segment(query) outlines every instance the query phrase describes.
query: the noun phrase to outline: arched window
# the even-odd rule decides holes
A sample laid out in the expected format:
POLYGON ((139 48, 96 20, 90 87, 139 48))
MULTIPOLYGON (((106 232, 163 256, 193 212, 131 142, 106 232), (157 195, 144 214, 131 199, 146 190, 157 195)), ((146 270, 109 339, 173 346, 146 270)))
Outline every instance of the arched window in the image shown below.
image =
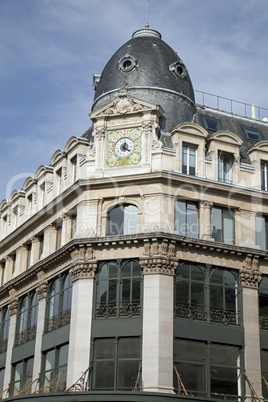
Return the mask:
POLYGON ((263 278, 260 283, 259 288, 259 311, 260 321, 260 325, 262 329, 268 329, 268 277, 263 277, 263 278))
POLYGON ((8 337, 9 333, 10 313, 9 309, 7 307, 0 310, 0 353, 2 353, 6 351, 7 349, 8 337))
POLYGON ((178 317, 187 317, 193 319, 197 319, 206 320, 207 316, 205 308, 205 279, 204 270, 195 264, 189 263, 182 263, 178 268, 176 272, 175 279, 175 315, 178 317))
POLYGON ((141 315, 142 270, 137 261, 133 260, 129 261, 123 261, 113 261, 105 263, 101 266, 96 278, 96 304, 95 317, 109 317, 126 316, 141 315))
POLYGON ((52 282, 50 284, 48 288, 47 298, 46 319, 45 328, 45 332, 49 332, 67 324, 69 324, 70 320, 71 312, 72 290, 72 279, 70 273, 66 274, 68 275, 60 276, 52 282))
POLYGON ((22 344, 35 338, 36 332, 37 319, 38 309, 38 294, 34 291, 23 297, 19 302, 17 316, 17 320, 15 341, 14 345, 17 346, 22 344))
POLYGON ((240 321, 238 305, 238 282, 236 276, 231 272, 227 270, 220 269, 211 270, 212 272, 210 279, 210 317, 211 321, 237 324, 240 321))
POLYGON ((138 231, 138 209, 135 205, 125 204, 114 207, 108 214, 107 227, 107 235, 115 235, 132 234, 136 234, 138 231))

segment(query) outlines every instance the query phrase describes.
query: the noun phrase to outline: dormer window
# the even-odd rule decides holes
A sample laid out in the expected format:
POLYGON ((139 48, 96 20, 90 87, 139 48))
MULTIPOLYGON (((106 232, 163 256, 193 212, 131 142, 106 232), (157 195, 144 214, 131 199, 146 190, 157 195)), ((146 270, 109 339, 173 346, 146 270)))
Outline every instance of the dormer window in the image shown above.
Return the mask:
POLYGON ((77 173, 77 157, 75 157, 71 160, 72 166, 72 182, 74 183, 76 181, 77 173))
POLYGON ((260 142, 260 136, 258 131, 253 130, 249 129, 245 129, 249 140, 258 142, 259 140, 260 142))
POLYGON ((211 119, 206 118, 205 120, 208 132, 213 133, 219 131, 220 131, 221 128, 219 122, 217 120, 211 119))
POLYGON ((195 175, 196 171, 196 148, 192 146, 184 145, 183 144, 182 151, 182 173, 184 173, 190 175, 195 175))
POLYGON ((220 151, 218 155, 218 181, 225 183, 231 183, 231 155, 227 153, 224 153, 220 151))
POLYGON ((268 191, 268 163, 262 162, 261 163, 261 189, 264 191, 268 191))

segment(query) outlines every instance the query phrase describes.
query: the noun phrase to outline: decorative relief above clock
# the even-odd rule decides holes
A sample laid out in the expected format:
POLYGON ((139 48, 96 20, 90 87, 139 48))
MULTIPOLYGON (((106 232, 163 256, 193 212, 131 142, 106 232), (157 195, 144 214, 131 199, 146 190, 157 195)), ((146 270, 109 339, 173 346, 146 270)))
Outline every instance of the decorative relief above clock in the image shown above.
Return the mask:
POLYGON ((142 127, 136 127, 134 128, 128 128, 108 131, 107 136, 106 163, 107 167, 117 167, 124 166, 137 165, 141 161, 142 155, 142 127))

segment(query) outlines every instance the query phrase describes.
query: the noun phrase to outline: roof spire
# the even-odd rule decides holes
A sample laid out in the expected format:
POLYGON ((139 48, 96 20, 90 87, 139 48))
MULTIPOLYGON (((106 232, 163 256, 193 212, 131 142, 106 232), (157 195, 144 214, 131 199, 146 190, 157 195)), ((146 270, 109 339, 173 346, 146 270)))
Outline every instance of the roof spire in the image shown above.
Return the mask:
POLYGON ((145 28, 149 28, 149 0, 147 0, 147 16, 146 21, 145 28))

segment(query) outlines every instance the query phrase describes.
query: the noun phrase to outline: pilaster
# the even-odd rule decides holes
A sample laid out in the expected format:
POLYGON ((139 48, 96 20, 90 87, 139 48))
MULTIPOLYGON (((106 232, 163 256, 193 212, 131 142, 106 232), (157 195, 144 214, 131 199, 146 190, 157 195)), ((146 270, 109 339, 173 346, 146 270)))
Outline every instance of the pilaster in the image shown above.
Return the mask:
POLYGON ((44 231, 44 240, 43 257, 46 257, 55 251, 56 247, 56 229, 54 225, 52 224, 51 224, 45 228, 44 231))
POLYGON ((26 270, 27 252, 27 250, 25 246, 21 246, 17 249, 16 254, 15 272, 14 275, 16 276, 26 270))
MULTIPOLYGON (((251 383, 254 384, 254 388, 258 396, 262 397, 261 369, 260 350, 259 318, 258 312, 259 306, 258 285, 261 279, 261 275, 258 268, 258 259, 256 256, 248 254, 244 262, 243 267, 240 272, 242 288, 243 314, 244 322, 244 330, 245 348, 244 352, 245 360, 245 371, 251 383)), ((246 384, 246 396, 245 401, 251 401, 251 393, 247 383, 246 384)))
POLYGON ((199 205, 200 211, 200 238, 206 240, 211 241, 215 241, 212 237, 212 231, 211 212, 213 204, 214 203, 207 201, 200 201, 199 205))
POLYGON ((144 275, 143 319, 143 364, 142 368, 143 390, 149 392, 156 392, 173 393, 173 314, 174 302, 173 298, 174 288, 174 274, 178 263, 175 257, 175 247, 174 243, 166 241, 158 242, 156 239, 151 242, 145 242, 144 249, 144 256, 140 260, 144 275))
POLYGON ((98 218, 98 200, 84 200, 77 206, 77 220, 75 238, 93 237, 98 235, 98 224, 97 226, 98 218))
POLYGON ((97 261, 94 259, 93 250, 90 245, 80 247, 72 253, 72 263, 70 273, 73 278, 72 305, 70 327, 69 350, 68 360, 67 381, 67 387, 72 386, 86 369, 89 367, 90 357, 91 334, 93 299, 93 289, 95 272, 97 269, 97 261))
POLYGON ((62 231, 61 242, 61 246, 65 245, 70 239, 71 225, 71 219, 68 215, 64 214, 62 217, 62 231))
POLYGON ((30 266, 34 265, 39 259, 39 243, 40 243, 38 238, 36 237, 32 237, 31 240, 31 253, 30 262, 30 266))

